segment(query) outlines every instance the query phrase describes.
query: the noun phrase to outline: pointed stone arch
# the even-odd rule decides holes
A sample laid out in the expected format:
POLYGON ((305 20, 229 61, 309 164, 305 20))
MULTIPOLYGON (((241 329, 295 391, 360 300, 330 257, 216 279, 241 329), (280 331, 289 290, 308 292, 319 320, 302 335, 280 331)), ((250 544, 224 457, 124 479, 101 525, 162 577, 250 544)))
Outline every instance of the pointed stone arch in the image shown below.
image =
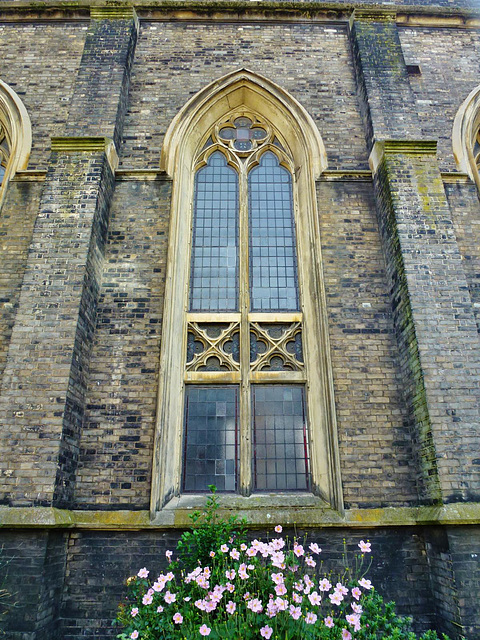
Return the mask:
POLYGON ((480 191, 480 175, 479 171, 480 157, 480 84, 469 93, 457 112, 454 122, 452 136, 452 143, 454 156, 458 169, 463 172, 468 174, 477 185, 478 190, 480 191))
POLYGON ((203 88, 180 109, 167 130, 160 160, 161 168, 173 179, 170 231, 161 350, 158 405, 154 452, 151 505, 152 518, 172 498, 180 495, 180 474, 182 451, 184 378, 183 371, 186 349, 185 317, 187 308, 195 158, 202 148, 216 122, 229 114, 242 111, 260 114, 272 125, 293 161, 294 196, 301 289, 304 293, 302 303, 305 331, 304 347, 308 364, 308 414, 313 492, 324 505, 343 511, 332 375, 320 243, 320 235, 315 188, 315 181, 327 166, 327 158, 322 138, 311 116, 292 96, 270 80, 245 69, 228 74, 203 88))
POLYGON ((31 148, 32 140, 31 123, 26 109, 19 97, 6 83, 0 80, 0 144, 3 144, 2 155, 5 155, 4 162, 5 174, 0 189, 0 204, 3 197, 8 180, 19 170, 27 169, 31 148))

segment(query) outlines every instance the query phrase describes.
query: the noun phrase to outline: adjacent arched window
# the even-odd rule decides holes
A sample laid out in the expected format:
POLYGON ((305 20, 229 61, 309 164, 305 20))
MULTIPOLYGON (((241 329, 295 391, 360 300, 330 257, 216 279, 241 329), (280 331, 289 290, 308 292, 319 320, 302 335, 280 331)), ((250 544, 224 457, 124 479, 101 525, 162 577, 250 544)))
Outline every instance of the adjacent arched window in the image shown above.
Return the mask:
POLYGON ((22 170, 27 168, 31 147, 31 123, 27 112, 22 102, 16 93, 6 84, 0 80, 0 205, 3 199, 8 179, 12 177, 17 170, 22 170))
POLYGON ((335 420, 322 276, 314 177, 327 165, 322 141, 310 117, 294 99, 269 81, 247 71, 232 73, 193 97, 172 123, 165 140, 161 164, 173 177, 172 211, 160 372, 159 399, 151 510, 158 511, 174 495, 205 492, 212 483, 220 490, 239 494, 304 491, 317 494, 337 508, 342 508, 335 420))
POLYGON ((455 160, 460 171, 467 173, 476 183, 480 193, 480 85, 473 90, 462 104, 457 113, 454 122, 452 137, 452 143, 455 160))

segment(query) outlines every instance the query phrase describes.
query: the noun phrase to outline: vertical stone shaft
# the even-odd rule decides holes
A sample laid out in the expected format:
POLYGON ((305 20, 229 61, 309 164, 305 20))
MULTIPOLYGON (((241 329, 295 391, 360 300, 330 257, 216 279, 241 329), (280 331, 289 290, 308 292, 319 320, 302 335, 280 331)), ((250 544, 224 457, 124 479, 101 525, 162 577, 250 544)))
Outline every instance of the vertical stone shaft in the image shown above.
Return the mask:
POLYGON ((427 502, 474 500, 480 493, 480 475, 474 452, 478 447, 480 431, 479 397, 480 347, 470 297, 440 172, 436 160, 436 143, 421 140, 421 130, 395 23, 390 15, 355 11, 350 30, 356 68, 358 93, 364 118, 366 134, 374 176, 377 209, 391 287, 391 302, 395 321, 406 395, 414 426, 418 458, 417 471, 421 499, 427 502))
POLYGON ((52 152, 34 231, 4 373, 0 407, 0 427, 3 437, 0 447, 0 471, 4 479, 0 501, 12 505, 50 505, 68 507, 72 499, 88 372, 88 363, 96 319, 96 310, 116 161, 115 143, 121 136, 131 67, 138 27, 132 8, 107 8, 93 11, 64 137, 52 140, 52 152))

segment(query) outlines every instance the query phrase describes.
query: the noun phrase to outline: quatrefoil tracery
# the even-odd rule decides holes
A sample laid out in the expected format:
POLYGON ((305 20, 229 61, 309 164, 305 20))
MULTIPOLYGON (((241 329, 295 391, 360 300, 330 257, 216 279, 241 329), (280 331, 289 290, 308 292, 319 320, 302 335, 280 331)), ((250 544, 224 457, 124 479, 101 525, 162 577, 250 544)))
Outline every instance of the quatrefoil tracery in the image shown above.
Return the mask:
POLYGON ((238 350, 239 338, 239 322, 223 323, 205 323, 189 322, 188 327, 187 350, 187 371, 240 371, 238 350))
POLYGON ((250 328, 251 344, 251 371, 271 370, 302 371, 304 367, 303 360, 301 336, 301 323, 297 322, 289 324, 257 323, 252 321, 250 328))

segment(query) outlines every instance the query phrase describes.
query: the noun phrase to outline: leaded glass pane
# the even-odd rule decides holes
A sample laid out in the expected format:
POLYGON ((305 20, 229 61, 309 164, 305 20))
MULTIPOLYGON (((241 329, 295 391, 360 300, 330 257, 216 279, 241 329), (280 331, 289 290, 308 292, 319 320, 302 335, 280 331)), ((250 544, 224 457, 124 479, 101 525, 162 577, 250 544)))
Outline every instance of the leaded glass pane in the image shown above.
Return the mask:
POLYGON ((309 490, 308 448, 305 412, 304 387, 292 385, 253 385, 252 391, 253 434, 254 438, 254 488, 258 491, 309 490))
POLYGON ((213 386, 199 386, 187 385, 185 396, 185 434, 184 447, 183 490, 198 492, 208 491, 208 485, 214 484, 219 491, 235 491, 237 486, 238 448, 237 444, 238 420, 238 388, 234 386, 217 387, 213 386))
POLYGON ((5 173, 5 169, 4 167, 0 165, 0 184, 2 183, 5 173))
POLYGON ((256 311, 293 311, 298 310, 297 268, 292 196, 292 182, 290 173, 284 168, 280 166, 277 158, 272 152, 267 152, 262 157, 260 164, 250 172, 248 181, 249 185, 250 255, 250 282, 251 310, 256 311))
POLYGON ((238 304, 238 173, 228 166, 225 156, 219 152, 215 152, 209 158, 208 165, 197 172, 195 183, 194 219, 191 280, 190 287, 190 310, 206 312, 215 311, 236 311, 238 304))

